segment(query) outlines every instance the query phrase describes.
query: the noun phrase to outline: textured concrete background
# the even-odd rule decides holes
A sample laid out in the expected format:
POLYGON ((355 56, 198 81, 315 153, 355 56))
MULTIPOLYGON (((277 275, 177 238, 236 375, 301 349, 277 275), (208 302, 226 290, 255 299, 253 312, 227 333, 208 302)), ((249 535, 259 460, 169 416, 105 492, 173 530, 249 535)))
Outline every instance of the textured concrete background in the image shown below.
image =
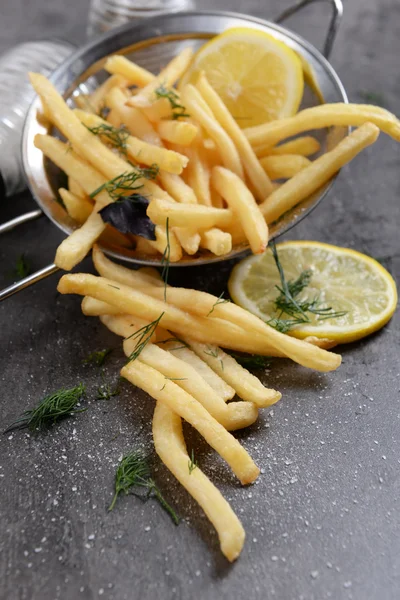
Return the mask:
MULTIPOLYGON (((112 496, 114 469, 120 455, 133 446, 151 451, 152 399, 125 385, 112 401, 94 401, 100 380, 100 371, 81 362, 93 349, 116 347, 106 367, 106 381, 114 382, 122 358, 118 339, 93 320, 81 316, 78 298, 56 296, 57 275, 0 304, 1 350, 0 424, 2 429, 48 391, 82 382, 87 383, 89 410, 36 437, 20 431, 0 438, 0 598, 10 600, 140 599, 241 599, 320 600, 324 599, 393 600, 400 596, 400 520, 397 502, 400 495, 399 322, 398 314, 383 331, 362 342, 343 348, 343 366, 336 374, 318 375, 284 361, 274 360, 264 380, 283 391, 283 400, 240 437, 263 471, 258 484, 244 490, 199 438, 187 430, 188 447, 194 446, 201 467, 213 478, 242 519, 248 538, 239 562, 229 566, 219 552, 217 537, 198 507, 154 459, 157 483, 184 520, 177 528, 153 500, 143 503, 133 496, 121 498, 113 514, 106 513, 112 496)), ((380 259, 395 277, 400 275, 400 251, 398 238, 400 177, 397 145, 383 134, 377 143, 342 171, 330 195, 314 213, 289 234, 291 238, 315 239, 358 249, 380 259)), ((400 114, 398 63, 400 47, 400 6, 397 0, 352 0, 345 2, 345 16, 331 60, 353 101, 360 101, 364 92, 375 93, 386 107, 400 114)), ((0 7, 0 51, 19 41, 54 36, 83 41, 87 4, 77 1, 14 0, 0 7)), ((11 283, 13 267, 20 252, 25 252, 35 269, 49 263, 62 235, 44 219, 2 236, 0 243, 1 286, 11 283)), ((174 273, 173 279, 221 293, 231 265, 174 273)), ((328 9, 318 5, 291 21, 291 27, 317 45, 322 42, 328 9)), ((266 17, 275 15, 290 2, 237 2, 201 2, 201 8, 227 8, 266 17)), ((2 222, 33 205, 28 193, 1 204, 2 222)))

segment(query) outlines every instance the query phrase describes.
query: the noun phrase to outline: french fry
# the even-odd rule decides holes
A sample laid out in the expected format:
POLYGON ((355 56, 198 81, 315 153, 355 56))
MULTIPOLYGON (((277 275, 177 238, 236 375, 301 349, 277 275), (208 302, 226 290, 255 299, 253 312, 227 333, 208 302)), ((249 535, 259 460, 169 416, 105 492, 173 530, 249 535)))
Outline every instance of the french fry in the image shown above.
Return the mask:
POLYGON ((268 145, 273 146, 288 137, 296 135, 305 131, 333 126, 360 126, 366 123, 372 123, 396 140, 400 142, 400 123, 392 113, 377 106, 337 103, 332 104, 325 104, 302 110, 294 116, 273 121, 259 126, 248 128, 244 130, 247 138, 252 145, 268 145))
POLYGON ((311 161, 304 156, 293 154, 284 154, 280 155, 271 155, 260 159, 260 163, 267 173, 271 180, 278 179, 289 179, 310 165, 311 161))
POLYGON ((84 258, 105 229, 105 225, 99 214, 94 211, 80 228, 76 230, 58 246, 54 262, 61 269, 70 270, 84 258))
MULTIPOLYGON (((154 127, 157 127, 160 121, 171 118, 172 112, 171 106, 169 102, 166 98, 161 98, 152 104, 148 106, 140 107, 140 112, 146 117, 148 121, 152 123, 154 127)), ((136 107, 136 106, 133 102, 133 97, 127 101, 127 106, 136 107)))
POLYGON ((155 229, 156 241, 147 240, 149 244, 159 252, 163 255, 166 250, 169 246, 169 262, 178 262, 182 257, 182 248, 173 230, 169 226, 168 236, 165 225, 166 219, 164 221, 164 225, 157 225, 155 229))
POLYGON ((116 127, 120 127, 122 124, 125 125, 132 135, 148 143, 158 146, 162 146, 161 138, 147 117, 139 109, 126 105, 126 98, 120 88, 112 88, 105 98, 106 105, 111 109, 107 119, 110 123, 116 127))
POLYGON ((198 145, 191 145, 193 146, 187 149, 186 154, 189 158, 189 163, 187 169, 187 180, 189 185, 193 190, 198 203, 207 206, 212 206, 210 183, 210 179, 211 173, 203 152, 201 150, 198 145))
POLYGON ((262 168, 249 142, 243 132, 229 112, 221 98, 208 82, 204 74, 201 74, 196 85, 205 102, 207 103, 219 123, 232 139, 239 153, 246 175, 256 191, 257 197, 261 200, 268 196, 272 191, 272 185, 267 173, 262 168))
POLYGON ((237 174, 240 178, 244 179, 244 174, 243 169, 238 152, 232 140, 227 133, 212 114, 210 116, 210 109, 196 88, 189 84, 182 89, 182 100, 189 112, 206 131, 209 136, 213 139, 220 153, 222 161, 224 166, 237 174))
POLYGON ((167 379, 159 372, 138 359, 130 362, 121 369, 121 375, 159 401, 165 404, 194 427, 204 438, 207 442, 229 465, 243 485, 251 483, 259 476, 259 469, 246 451, 234 437, 219 423, 208 412, 196 399, 173 382, 167 379))
POLYGON ((184 340, 195 353, 203 360, 223 379, 232 387, 243 400, 253 403, 260 408, 266 407, 276 403, 280 400, 281 396, 279 392, 264 387, 257 377, 253 375, 239 364, 235 359, 216 346, 195 342, 184 336, 184 340))
POLYGON ((326 182, 342 167, 351 160, 366 147, 374 143, 379 135, 379 130, 377 126, 371 123, 366 123, 345 138, 332 150, 326 153, 317 159, 307 167, 298 173, 270 195, 259 207, 262 212, 267 223, 271 223, 275 221, 284 213, 296 205, 315 191, 326 182))
POLYGON ((232 249, 232 236, 228 233, 217 228, 213 228, 208 230, 201 232, 201 236, 200 245, 203 248, 208 250, 217 256, 223 256, 230 253, 232 249))
POLYGON ((203 509, 206 515, 215 528, 217 532, 222 552, 227 559, 232 562, 240 555, 245 539, 245 531, 229 504, 218 490, 197 466, 193 471, 189 471, 190 458, 187 452, 183 435, 181 418, 165 404, 157 401, 153 418, 153 434, 155 449, 161 460, 181 484, 203 509))
POLYGON ((192 123, 174 120, 165 120, 158 123, 158 134, 165 141, 181 145, 188 146, 192 143, 198 134, 199 130, 197 126, 192 123))
POLYGON ((120 55, 113 55, 108 58, 104 66, 105 70, 114 75, 119 75, 129 82, 130 85, 135 85, 142 87, 148 84, 154 80, 155 76, 151 73, 125 57, 120 55))
POLYGON ((295 154, 307 157, 314 154, 320 150, 321 146, 317 139, 311 136, 304 136, 282 143, 277 146, 262 145, 253 147, 256 156, 261 157, 273 155, 290 154, 295 154))
POLYGON ((200 234, 196 230, 180 227, 173 230, 180 244, 187 254, 192 255, 196 254, 200 246, 201 238, 200 234))
MULTIPOLYGON (((166 378, 174 382, 199 402, 209 413, 214 418, 229 431, 232 431, 246 427, 254 423, 258 415, 258 411, 254 403, 235 402, 228 405, 201 376, 192 366, 165 350, 152 343, 148 343, 140 354, 140 361, 161 373, 166 378)), ((131 341, 126 339, 123 345, 125 353, 129 358, 131 351, 131 341)))
POLYGON ((138 269, 138 270, 141 275, 145 275, 152 279, 151 280, 151 281, 153 285, 157 285, 164 288, 165 284, 160 273, 155 267, 142 267, 138 269))
MULTIPOLYGON (((91 296, 114 305, 124 313, 133 314, 150 321, 161 318, 160 325, 180 335, 187 335, 188 330, 193 340, 217 345, 225 348, 264 355, 268 355, 271 347, 276 348, 301 365, 321 371, 335 370, 340 365, 341 357, 332 353, 283 334, 270 327, 243 309, 234 312, 233 304, 228 314, 232 319, 232 314, 239 314, 243 323, 247 322, 253 327, 247 332, 234 323, 215 317, 211 318, 196 316, 183 311, 168 303, 121 284, 118 290, 112 280, 81 273, 65 275, 59 280, 58 289, 60 293, 73 293, 91 296), (256 320, 258 330, 262 329, 265 333, 261 335, 255 330, 254 319, 256 320)), ((218 304, 215 298, 214 309, 221 311, 225 304, 218 304)), ((153 294, 161 290, 155 286, 150 286, 153 294)), ((177 290, 181 293, 183 289, 173 288, 177 290)))
POLYGON ((228 206, 241 224, 248 240, 253 253, 256 254, 264 252, 268 242, 268 228, 261 212, 253 196, 244 183, 238 176, 222 167, 214 167, 212 173, 212 185, 223 198, 227 202, 228 206))
MULTIPOLYGON (((112 179, 124 173, 131 171, 132 167, 129 163, 118 156, 110 149, 105 146, 98 138, 88 131, 75 114, 71 111, 55 88, 43 75, 31 73, 30 77, 32 85, 52 114, 52 120, 58 128, 71 142, 75 150, 86 159, 107 178, 112 179)), ((136 185, 142 185, 142 193, 152 195, 172 201, 169 195, 160 188, 155 182, 141 178, 136 181, 136 185)))
POLYGON ((105 97, 112 88, 115 87, 121 88, 122 87, 126 87, 129 83, 125 78, 119 75, 112 75, 91 94, 88 100, 90 107, 95 113, 99 112, 102 106, 105 97))
POLYGON ((185 204, 197 204, 197 199, 195 193, 191 187, 185 183, 181 176, 164 171, 159 172, 159 180, 164 188, 172 198, 178 202, 185 204))
MULTIPOLYGON (((100 316, 100 321, 111 331, 117 335, 127 339, 130 336, 140 329, 148 326, 149 322, 131 315, 119 315, 105 314, 100 316)), ((153 332, 149 339, 150 344, 157 342, 157 336, 156 332, 153 332)), ((82 301, 82 311, 84 307, 82 301)))
POLYGON ((85 296, 82 301, 81 306, 82 311, 85 316, 92 316, 115 315, 120 315, 121 311, 114 306, 100 300, 98 300, 89 296, 85 296))
POLYGON ((139 236, 134 236, 135 244, 135 250, 139 256, 143 256, 147 255, 151 257, 158 256, 159 252, 154 246, 151 241, 139 236))
MULTIPOLYGON (((144 164, 150 166, 156 164, 162 170, 179 175, 187 165, 188 161, 187 157, 170 150, 147 143, 133 136, 129 136, 126 140, 126 150, 129 156, 138 163, 144 164)), ((93 115, 81 110, 75 109, 75 113, 83 124, 89 129, 101 126, 108 126, 107 122, 96 115, 93 115)))
POLYGON ((162 85, 168 88, 174 85, 190 64, 191 59, 193 55, 193 50, 190 48, 185 48, 175 57, 172 60, 160 73, 135 96, 130 100, 130 104, 139 108, 151 106, 155 99, 155 92, 160 85, 162 85))
POLYGON ((219 227, 223 228, 230 225, 233 219, 233 214, 231 210, 227 209, 219 209, 212 207, 190 204, 173 203, 163 200, 153 199, 149 204, 147 210, 147 214, 154 223, 160 225, 165 223, 168 217, 170 226, 175 227, 187 227, 195 229, 209 229, 213 227, 219 227))
POLYGON ((68 177, 68 187, 69 191, 77 197, 80 198, 88 200, 89 196, 85 191, 82 186, 78 181, 71 177, 68 177))
POLYGON ((85 198, 80 198, 68 190, 63 188, 59 188, 59 193, 68 213, 77 223, 81 224, 85 222, 91 213, 93 209, 93 205, 90 201, 85 198))

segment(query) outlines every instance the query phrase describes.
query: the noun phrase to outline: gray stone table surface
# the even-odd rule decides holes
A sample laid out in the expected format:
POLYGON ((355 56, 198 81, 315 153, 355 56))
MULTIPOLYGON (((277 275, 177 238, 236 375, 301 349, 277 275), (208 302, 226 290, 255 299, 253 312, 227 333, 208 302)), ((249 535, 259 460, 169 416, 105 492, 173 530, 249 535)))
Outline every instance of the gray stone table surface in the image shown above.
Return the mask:
MULTIPOLYGON (((122 359, 119 340, 92 319, 81 316, 79 298, 56 295, 57 275, 39 284, 0 305, 1 348, 0 377, 1 430, 47 392, 82 381, 87 385, 89 410, 37 436, 18 431, 0 437, 0 598, 5 600, 146 599, 241 599, 320 600, 324 599, 393 600, 400 596, 400 385, 398 313, 384 331, 342 349, 344 363, 338 372, 326 375, 314 373, 276 358, 263 379, 283 392, 283 400, 269 412, 264 411, 256 425, 238 435, 263 470, 258 483, 250 488, 241 488, 225 467, 189 428, 186 432, 189 448, 194 447, 199 464, 216 482, 242 520, 247 533, 246 545, 238 562, 230 566, 219 553, 217 536, 197 505, 154 458, 155 477, 164 494, 183 519, 177 528, 154 500, 144 503, 134 496, 122 497, 113 513, 106 512, 112 496, 115 465, 123 452, 136 446, 152 453, 151 429, 152 399, 123 383, 119 397, 106 401, 95 401, 101 372, 81 362, 91 351, 107 347, 116 348, 105 368, 106 382, 115 382, 122 359)), ((286 237, 318 240, 354 248, 380 259, 396 278, 400 275, 399 222, 400 171, 398 146, 382 133, 380 140, 342 171, 331 193, 318 209, 286 237)), ((345 2, 345 16, 331 60, 354 102, 371 93, 390 110, 400 113, 400 83, 398 72, 400 45, 400 5, 397 0, 352 0, 345 2)), ((81 42, 84 37, 87 1, 3 0, 0 7, 0 50, 4 50, 19 41, 53 35, 81 42)), ((48 263, 63 236, 44 218, 0 237, 1 286, 9 285, 17 258, 23 251, 36 269, 48 263)), ((231 264, 216 267, 172 272, 172 282, 223 292, 231 264)), ((322 42, 328 7, 318 5, 292 20, 291 26, 317 45, 322 42)), ((202 7, 228 8, 267 17, 275 14, 290 2, 232 1, 202 2, 202 7)), ((34 205, 28 192, 1 203, 1 222, 34 205)), ((91 270, 89 259, 82 267, 91 270)))

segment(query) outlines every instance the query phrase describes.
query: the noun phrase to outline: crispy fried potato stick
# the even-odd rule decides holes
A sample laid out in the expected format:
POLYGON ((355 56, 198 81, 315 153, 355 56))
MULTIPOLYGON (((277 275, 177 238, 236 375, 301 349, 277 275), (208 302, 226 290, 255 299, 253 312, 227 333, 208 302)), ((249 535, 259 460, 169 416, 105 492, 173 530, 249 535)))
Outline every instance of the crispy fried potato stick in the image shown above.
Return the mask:
POLYGON ((267 247, 268 241, 268 227, 262 214, 252 194, 242 180, 233 173, 222 167, 214 167, 212 173, 212 184, 219 194, 224 198, 232 212, 236 216, 236 220, 240 222, 248 240, 252 251, 255 254, 263 253, 267 247))
POLYGON ((260 163, 272 180, 277 179, 289 179, 310 165, 311 161, 304 156, 292 154, 270 155, 260 159, 260 163))
MULTIPOLYGON (((332 371, 340 365, 341 357, 291 337, 284 335, 270 327, 240 308, 236 307, 242 321, 253 325, 255 319, 259 328, 266 327, 262 335, 254 331, 254 326, 248 332, 231 322, 215 317, 201 317, 190 314, 175 307, 170 304, 121 284, 116 288, 115 281, 83 273, 64 275, 59 282, 57 290, 61 293, 73 293, 91 296, 114 305, 124 313, 133 314, 150 321, 157 319, 162 315, 161 326, 180 335, 187 335, 188 330, 193 340, 251 353, 268 355, 270 347, 276 347, 301 365, 321 371, 332 371)), ((216 305, 218 299, 215 299, 214 307, 221 310, 226 304, 216 305)), ((154 286, 150 289, 156 293, 159 288, 154 286)))
POLYGON ((378 106, 337 103, 333 104, 325 104, 302 110, 294 116, 277 120, 261 125, 245 129, 246 137, 253 146, 262 144, 273 146, 288 137, 296 135, 305 131, 333 126, 360 126, 368 122, 372 123, 399 142, 400 138, 400 123, 393 114, 378 106))
POLYGON ((199 131, 198 127, 192 123, 174 120, 165 120, 158 123, 158 135, 164 140, 168 142, 188 146, 194 141, 199 131))
POLYGON ((120 88, 126 87, 129 82, 123 77, 119 75, 112 75, 91 94, 87 100, 86 104, 86 108, 90 108, 91 112, 98 113, 102 106, 105 97, 110 90, 115 87, 120 88))
POLYGON ((61 269, 69 271, 80 262, 87 254, 105 229, 105 225, 100 215, 94 210, 82 226, 71 234, 58 246, 54 262, 61 269))
POLYGON ((121 375, 159 401, 165 404, 194 427, 204 438, 207 442, 229 465, 243 485, 254 482, 259 474, 259 469, 241 444, 219 423, 208 412, 196 399, 155 369, 142 362, 140 358, 130 362, 121 369, 121 375))
POLYGON ((85 191, 82 186, 78 181, 71 177, 68 177, 68 188, 70 192, 76 196, 76 197, 85 199, 89 200, 89 196, 85 191))
POLYGON ((207 80, 204 74, 201 74, 196 85, 199 92, 212 111, 216 119, 232 139, 239 153, 246 174, 257 193, 257 197, 261 200, 268 196, 272 191, 272 185, 267 173, 263 170, 248 140, 226 107, 224 103, 218 94, 212 87, 207 80))
MULTIPOLYGON (((187 165, 188 161, 187 157, 170 150, 153 145, 143 141, 133 136, 129 136, 126 140, 126 149, 129 156, 138 163, 150 166, 156 164, 162 170, 179 175, 187 165)), ((98 116, 87 113, 87 112, 75 109, 74 113, 78 116, 79 120, 88 128, 93 128, 101 126, 108 126, 107 122, 98 116)))
MULTIPOLYGON (((175 382, 181 388, 196 399, 208 412, 215 419, 229 431, 241 429, 254 423, 258 415, 258 410, 255 404, 248 402, 235 402, 227 404, 201 376, 192 366, 166 350, 152 343, 148 343, 140 354, 140 361, 161 373, 165 378, 175 382)), ((123 344, 125 354, 129 357, 136 344, 135 340, 126 339, 123 344)))
POLYGON ((324 154, 277 189, 259 206, 268 224, 277 220, 280 216, 303 200, 325 183, 342 167, 351 160, 366 147, 374 143, 379 135, 379 129, 373 123, 366 123, 345 138, 332 150, 324 154))
POLYGON ((105 70, 112 74, 121 76, 125 79, 132 85, 136 85, 142 87, 148 84, 154 80, 155 76, 151 73, 125 57, 120 55, 113 55, 108 58, 104 66, 105 70))
POLYGON ((213 228, 208 230, 201 232, 201 239, 200 246, 203 248, 208 250, 217 256, 222 256, 228 254, 232 249, 232 236, 228 233, 217 228, 213 228))
POLYGON ((156 451, 161 460, 181 484, 198 503, 217 531, 222 553, 231 562, 237 558, 242 550, 245 538, 245 532, 239 520, 228 503, 219 491, 204 474, 197 465, 192 471, 189 471, 190 458, 187 451, 183 435, 181 418, 165 404, 157 401, 153 418, 153 438, 156 451))
POLYGON ((244 179, 244 174, 243 169, 238 152, 231 138, 228 134, 218 122, 214 116, 198 91, 194 86, 187 84, 182 91, 182 100, 189 112, 206 131, 209 136, 213 139, 221 155, 223 165, 235 173, 242 179, 244 179))
POLYGON ((173 230, 180 244, 187 254, 192 255, 196 254, 200 246, 201 238, 200 234, 195 230, 187 228, 174 228, 173 230))
POLYGON ((260 408, 269 406, 279 401, 281 397, 281 393, 265 387, 260 380, 243 367, 232 357, 216 346, 192 341, 186 335, 183 339, 194 352, 203 360, 223 379, 234 388, 238 395, 244 400, 253 403, 260 408))
POLYGON ((193 190, 198 203, 207 206, 212 206, 210 183, 210 178, 211 174, 209 166, 201 149, 198 145, 193 144, 190 148, 187 148, 185 154, 189 159, 189 163, 186 172, 187 180, 189 185, 193 190))
MULTIPOLYGON (((182 257, 182 248, 175 234, 173 229, 169 228, 168 237, 167 232, 165 225, 157 225, 155 230, 156 240, 146 240, 149 245, 158 250, 162 255, 169 246, 169 262, 178 262, 182 257)), ((166 224, 166 218, 163 223, 166 224)))
POLYGON ((91 213, 93 209, 93 205, 90 201, 85 198, 78 197, 70 191, 64 188, 60 188, 58 191, 65 206, 69 215, 76 221, 80 224, 84 223, 87 219, 91 213))
POLYGON ((197 199, 195 193, 191 187, 185 183, 185 181, 178 175, 172 174, 162 170, 159 174, 159 180, 164 188, 173 199, 180 203, 186 204, 197 204, 197 199))
POLYGON ((97 299, 93 298, 89 296, 85 296, 82 301, 81 306, 82 311, 85 316, 92 316, 115 315, 121 315, 121 310, 112 305, 97 299))
POLYGON ((165 223, 168 217, 170 226, 175 227, 187 227, 195 229, 209 229, 213 227, 219 227, 223 228, 230 225, 234 219, 232 211, 228 209, 219 209, 209 206, 191 204, 173 203, 160 199, 153 199, 150 203, 147 209, 147 214, 153 223, 160 225, 165 223))
POLYGON ((320 150, 320 144, 313 136, 302 136, 276 146, 264 145, 254 146, 254 151, 258 157, 263 157, 268 155, 295 154, 307 157, 314 154, 320 150))

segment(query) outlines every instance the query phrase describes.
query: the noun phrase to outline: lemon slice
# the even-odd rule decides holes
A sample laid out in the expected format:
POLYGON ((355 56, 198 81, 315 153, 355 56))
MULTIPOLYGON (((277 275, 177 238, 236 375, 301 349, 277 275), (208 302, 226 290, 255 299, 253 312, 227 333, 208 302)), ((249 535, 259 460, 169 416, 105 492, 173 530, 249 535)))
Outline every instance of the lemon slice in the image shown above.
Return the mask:
MULTIPOLYGON (((314 301, 317 297, 320 308, 331 307, 336 312, 346 311, 343 316, 326 319, 307 313, 311 322, 293 326, 289 334, 299 338, 311 336, 330 339, 339 343, 352 342, 378 330, 386 324, 394 313, 397 303, 397 294, 396 285, 390 274, 375 260, 354 250, 311 241, 292 241, 276 245, 280 262, 284 271, 286 281, 294 281, 304 270, 312 270, 310 284, 296 297, 296 301, 314 301)), ((235 266, 230 276, 228 285, 230 294, 234 302, 265 320, 280 316, 275 307, 275 301, 279 293, 275 286, 281 285, 278 271, 270 249, 263 254, 252 256, 243 260, 235 266)), ((282 315, 282 319, 291 318, 287 315, 282 315)))
POLYGON ((304 85, 302 64, 295 52, 282 42, 270 35, 261 31, 249 28, 233 28, 217 36, 200 48, 194 57, 191 66, 180 82, 180 88, 187 83, 195 83, 200 72, 204 71, 210 83, 219 94, 233 116, 242 128, 256 125, 280 118, 291 116, 297 112, 302 98, 304 85))

